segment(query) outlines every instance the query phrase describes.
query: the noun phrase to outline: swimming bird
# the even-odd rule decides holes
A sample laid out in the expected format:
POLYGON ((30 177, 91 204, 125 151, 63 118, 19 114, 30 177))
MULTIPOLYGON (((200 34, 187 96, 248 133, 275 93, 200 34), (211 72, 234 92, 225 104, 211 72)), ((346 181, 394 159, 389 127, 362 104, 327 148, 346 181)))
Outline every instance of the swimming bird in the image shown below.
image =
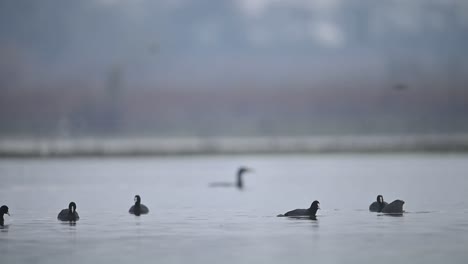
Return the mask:
POLYGON ((9 214, 9 210, 8 206, 4 205, 0 207, 0 226, 4 226, 4 214, 6 214, 11 215, 9 214))
POLYGON ((297 209, 290 211, 289 211, 283 215, 277 215, 280 216, 308 216, 314 218, 316 217, 316 213, 318 209, 320 209, 319 205, 320 205, 319 201, 315 200, 316 201, 313 201, 309 209, 297 209))
POLYGON ((397 199, 384 207, 381 212, 387 214, 400 214, 404 213, 403 208, 404 203, 406 203, 402 200, 399 200, 397 199))
POLYGON ((378 195, 377 198, 378 199, 369 206, 369 211, 374 212, 381 212, 383 208, 387 205, 388 205, 388 203, 384 201, 383 197, 382 195, 378 195))
POLYGON ((142 214, 148 214, 149 212, 149 211, 148 207, 142 204, 141 203, 141 199, 139 195, 135 195, 134 199, 135 203, 129 210, 129 213, 138 216, 142 214))
POLYGON ((237 172, 236 181, 235 183, 229 182, 215 182, 210 184, 211 187, 237 187, 238 189, 242 189, 244 185, 243 180, 243 174, 247 172, 252 172, 253 170, 249 168, 245 167, 240 167, 237 172))
POLYGON ((79 216, 77 212, 76 211, 76 205, 74 202, 70 202, 68 209, 64 209, 58 214, 57 219, 63 221, 77 221, 79 220, 79 216))

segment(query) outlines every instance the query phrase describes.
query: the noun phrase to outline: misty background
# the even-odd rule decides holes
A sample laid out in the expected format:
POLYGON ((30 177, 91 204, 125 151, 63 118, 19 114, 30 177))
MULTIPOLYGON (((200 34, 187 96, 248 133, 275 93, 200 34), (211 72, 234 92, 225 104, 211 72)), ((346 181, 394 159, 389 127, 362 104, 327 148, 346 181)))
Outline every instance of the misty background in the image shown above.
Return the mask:
POLYGON ((364 0, 290 0, 189 1, 185 0, 82 0, 0 0, 0 138, 158 137, 283 136, 394 134, 463 134, 468 132, 468 2, 463 0, 388 0, 384 1, 364 0))

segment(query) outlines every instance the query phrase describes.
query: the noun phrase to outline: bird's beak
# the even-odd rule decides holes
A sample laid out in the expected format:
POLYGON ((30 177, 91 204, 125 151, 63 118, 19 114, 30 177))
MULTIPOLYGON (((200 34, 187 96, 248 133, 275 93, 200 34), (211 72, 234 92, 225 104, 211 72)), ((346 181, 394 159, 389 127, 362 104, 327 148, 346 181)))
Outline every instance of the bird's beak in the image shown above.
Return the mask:
POLYGON ((9 212, 7 212, 7 215, 10 216, 9 212))
POLYGON ((320 204, 318 204, 318 209, 322 209, 320 207, 320 204))

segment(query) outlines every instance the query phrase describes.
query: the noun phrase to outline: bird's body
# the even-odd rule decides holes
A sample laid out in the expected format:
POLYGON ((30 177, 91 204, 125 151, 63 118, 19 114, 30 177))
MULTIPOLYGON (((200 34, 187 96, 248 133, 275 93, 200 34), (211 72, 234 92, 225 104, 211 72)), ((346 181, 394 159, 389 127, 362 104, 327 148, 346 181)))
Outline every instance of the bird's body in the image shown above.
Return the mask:
POLYGON ((312 214, 310 210, 308 209, 294 209, 296 210, 292 210, 284 214, 286 216, 308 216, 312 214))
POLYGON ((135 200, 135 204, 129 209, 129 213, 138 216, 142 214, 148 214, 149 212, 149 211, 148 207, 142 204, 141 203, 141 199, 139 195, 136 195, 134 199, 135 200))
POLYGON ((79 220, 79 216, 77 212, 76 211, 76 204, 73 202, 71 202, 68 209, 65 209, 61 210, 57 217, 58 220, 63 221, 77 221, 79 220))
POLYGON ((4 205, 0 207, 0 226, 4 226, 4 214, 8 214, 9 216, 9 210, 8 206, 4 205))
POLYGON ((377 198, 378 199, 369 206, 369 211, 374 212, 381 212, 383 208, 387 205, 389 204, 383 200, 383 196, 382 195, 378 195, 377 198))
POLYGON ((244 167, 240 167, 238 170, 236 177, 236 182, 214 182, 210 184, 210 187, 237 187, 238 189, 242 189, 244 186, 243 177, 243 173, 252 171, 251 169, 244 167))
POLYGON ((387 214, 400 214, 404 213, 403 206, 405 202, 402 200, 396 200, 392 202, 384 207, 381 212, 387 214))
POLYGON ((297 209, 286 212, 284 215, 278 215, 281 216, 301 216, 316 217, 316 213, 319 208, 320 208, 319 205, 320 203, 316 200, 311 204, 310 208, 306 209, 297 209))
POLYGON ((62 221, 75 221, 79 220, 79 216, 77 212, 72 212, 68 209, 64 209, 59 213, 57 218, 62 221))
POLYGON ((149 211, 148 207, 142 204, 138 205, 134 205, 129 209, 129 213, 131 214, 138 215, 136 216, 143 214, 148 214, 149 212, 149 211))

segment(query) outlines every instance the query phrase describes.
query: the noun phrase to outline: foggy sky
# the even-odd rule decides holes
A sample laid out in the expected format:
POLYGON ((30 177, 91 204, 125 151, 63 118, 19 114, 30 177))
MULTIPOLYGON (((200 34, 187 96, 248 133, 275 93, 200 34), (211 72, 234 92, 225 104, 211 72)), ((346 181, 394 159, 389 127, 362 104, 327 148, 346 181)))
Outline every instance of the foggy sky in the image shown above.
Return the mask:
POLYGON ((104 131, 113 131, 122 126, 132 131, 149 130, 205 133, 215 131, 233 131, 225 125, 232 124, 242 133, 262 130, 266 133, 308 133, 312 131, 373 131, 379 126, 381 131, 389 131, 396 127, 403 131, 423 131, 427 128, 432 131, 468 130, 468 123, 463 119, 468 109, 468 2, 463 0, 391 0, 385 1, 363 0, 239 0, 235 1, 143 0, 0 0, 0 134, 34 133, 40 130, 55 131, 63 128, 89 130, 96 126, 108 127, 104 131))
POLYGON ((124 67, 127 79, 133 84, 179 86, 195 82, 211 86, 215 80, 228 82, 240 78, 250 78, 260 82, 303 79, 309 81, 334 78, 338 75, 360 76, 359 68, 378 76, 398 74, 398 78, 407 78, 415 73, 393 73, 402 65, 413 64, 422 76, 450 70, 450 62, 466 72, 468 33, 468 5, 466 1, 419 0, 415 1, 358 1, 328 0, 310 1, 302 0, 284 1, 274 0, 204 1, 170 0, 155 1, 147 0, 124 1, 120 0, 96 0, 74 1, 48 0, 1 0, 0 5, 0 46, 2 79, 8 78, 12 71, 26 81, 68 79, 100 82, 113 67, 124 67))

